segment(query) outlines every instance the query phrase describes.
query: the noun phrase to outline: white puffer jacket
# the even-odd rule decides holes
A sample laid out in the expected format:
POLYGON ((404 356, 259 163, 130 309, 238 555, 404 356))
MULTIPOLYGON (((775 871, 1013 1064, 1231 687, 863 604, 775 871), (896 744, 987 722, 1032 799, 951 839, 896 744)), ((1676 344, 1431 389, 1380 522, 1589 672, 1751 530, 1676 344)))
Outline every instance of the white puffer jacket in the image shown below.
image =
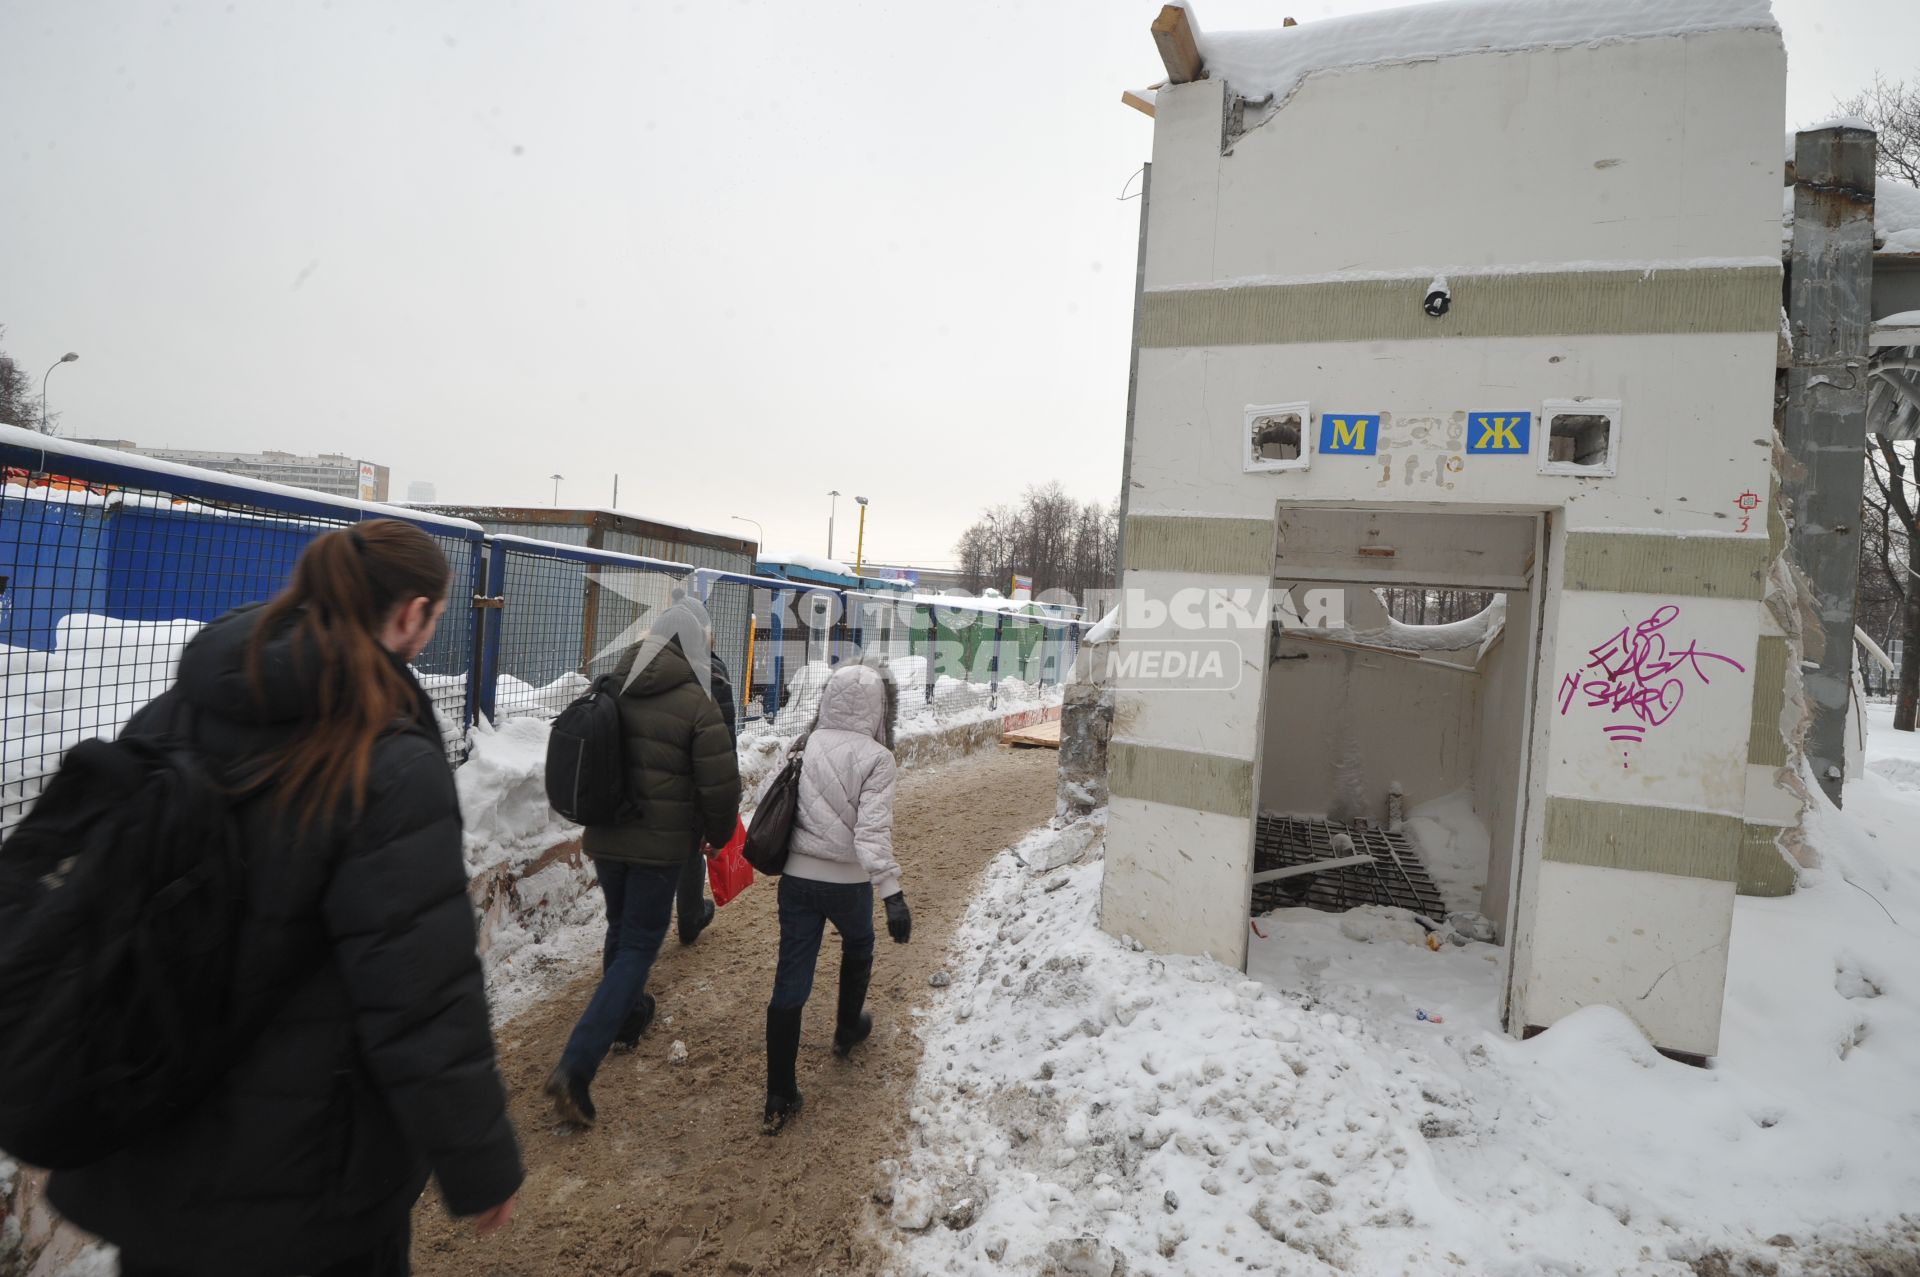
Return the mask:
POLYGON ((853 884, 870 880, 882 900, 900 891, 900 871, 892 850, 892 825, 897 766, 891 748, 897 700, 892 679, 872 667, 861 665, 837 669, 823 688, 817 722, 806 741, 795 820, 785 872, 790 877, 853 884))

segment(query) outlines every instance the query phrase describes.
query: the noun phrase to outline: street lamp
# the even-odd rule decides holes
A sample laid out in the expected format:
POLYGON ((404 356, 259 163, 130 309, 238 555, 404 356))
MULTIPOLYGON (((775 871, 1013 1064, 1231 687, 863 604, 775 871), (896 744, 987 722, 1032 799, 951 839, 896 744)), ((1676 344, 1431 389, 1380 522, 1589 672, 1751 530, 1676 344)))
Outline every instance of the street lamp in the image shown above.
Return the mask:
POLYGON ((733 520, 751 523, 756 529, 756 551, 764 551, 764 533, 760 522, 743 516, 728 516, 733 520))
POLYGON ((556 508, 558 503, 559 486, 564 477, 563 475, 556 473, 550 476, 554 484, 554 489, 553 503, 556 508))
POLYGON ((860 509, 859 528, 857 539, 856 552, 855 576, 859 577, 863 564, 864 530, 865 517, 869 500, 863 496, 856 496, 855 499, 860 509))
POLYGON ((830 561, 833 557, 834 528, 835 516, 837 509, 837 497, 841 494, 836 490, 832 490, 828 495, 833 499, 830 509, 829 532, 827 547, 827 557, 830 561))
POLYGON ((50 433, 48 425, 47 392, 47 380, 53 370, 62 364, 76 361, 79 357, 76 352, 67 352, 43 374, 42 417, 41 433, 46 434, 50 433))

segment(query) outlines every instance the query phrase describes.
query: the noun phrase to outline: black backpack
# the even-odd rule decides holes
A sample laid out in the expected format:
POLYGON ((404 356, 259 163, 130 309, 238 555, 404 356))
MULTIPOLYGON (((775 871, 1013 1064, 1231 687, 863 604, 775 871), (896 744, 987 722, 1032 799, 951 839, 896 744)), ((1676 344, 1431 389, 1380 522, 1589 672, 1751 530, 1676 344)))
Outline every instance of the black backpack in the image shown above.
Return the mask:
POLYGON ((756 871, 768 877, 783 873, 789 850, 789 844, 797 814, 800 781, 807 738, 803 736, 796 740, 784 765, 759 800, 748 828, 742 855, 756 871))
POLYGON ((593 686, 564 709, 551 727, 546 759, 545 784, 550 805, 563 818, 585 827, 634 820, 639 812, 627 795, 623 753, 623 729, 619 707, 620 677, 610 673, 594 681, 593 686))
POLYGON ((160 1128, 207 1097, 257 1026, 237 1023, 231 1000, 237 937, 245 906, 245 862, 230 793, 188 746, 172 738, 89 740, 72 748, 28 815, 0 843, 0 1148, 30 1164, 57 1170, 84 1167, 160 1128))

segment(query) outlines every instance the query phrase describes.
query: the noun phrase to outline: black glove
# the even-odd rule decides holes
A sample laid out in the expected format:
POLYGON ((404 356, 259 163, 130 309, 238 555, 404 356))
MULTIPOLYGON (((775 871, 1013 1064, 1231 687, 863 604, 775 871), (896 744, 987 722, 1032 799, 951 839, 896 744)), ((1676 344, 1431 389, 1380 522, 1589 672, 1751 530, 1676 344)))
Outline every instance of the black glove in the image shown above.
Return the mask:
POLYGON ((911 915, 903 892, 898 892, 884 899, 888 933, 895 942, 904 944, 909 941, 911 933, 911 915))

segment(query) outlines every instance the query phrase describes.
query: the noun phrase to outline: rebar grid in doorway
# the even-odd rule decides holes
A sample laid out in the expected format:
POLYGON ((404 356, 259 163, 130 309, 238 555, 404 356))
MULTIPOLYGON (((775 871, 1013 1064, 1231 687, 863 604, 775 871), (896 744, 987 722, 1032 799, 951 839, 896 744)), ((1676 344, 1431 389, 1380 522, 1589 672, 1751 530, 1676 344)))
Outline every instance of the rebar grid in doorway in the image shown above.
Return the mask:
POLYGON ((1331 839, 1342 832, 1352 839, 1355 853, 1372 856, 1374 863, 1286 878, 1253 886, 1252 907, 1255 914, 1278 908, 1305 906, 1336 913, 1367 904, 1397 906, 1436 919, 1444 917, 1446 904, 1405 834, 1365 826, 1355 827, 1328 821, 1264 813, 1256 820, 1255 872, 1333 859, 1348 853, 1335 851, 1331 839))

